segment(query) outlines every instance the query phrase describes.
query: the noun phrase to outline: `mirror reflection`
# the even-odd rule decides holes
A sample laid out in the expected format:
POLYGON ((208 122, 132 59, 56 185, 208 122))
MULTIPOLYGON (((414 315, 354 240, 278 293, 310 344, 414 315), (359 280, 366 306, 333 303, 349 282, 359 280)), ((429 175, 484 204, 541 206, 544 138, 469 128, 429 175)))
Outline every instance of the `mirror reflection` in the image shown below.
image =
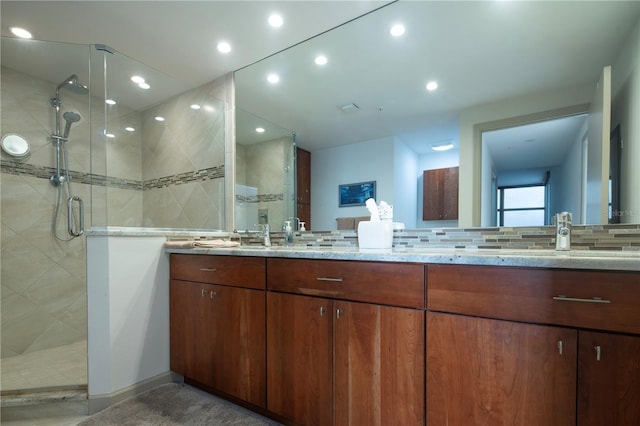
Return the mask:
MULTIPOLYGON (((601 142, 594 142, 585 163, 590 166, 569 179, 560 160, 568 155, 575 167, 582 168, 585 162, 582 153, 544 154, 547 158, 558 157, 554 165, 521 164, 510 172, 543 168, 551 173, 548 182, 581 180, 578 187, 547 187, 545 222, 565 204, 582 223, 606 223, 609 194, 609 133, 619 125, 626 152, 620 164, 620 209, 626 222, 640 223, 640 175, 631 164, 640 159, 640 135, 637 129, 640 100, 633 88, 640 76, 640 4, 636 2, 396 2, 236 72, 236 101, 239 108, 296 132, 296 145, 311 152, 311 214, 315 230, 336 228, 337 218, 367 216, 363 207, 339 207, 337 192, 339 185, 365 181, 377 181, 377 198, 394 205, 394 219, 409 227, 470 226, 498 225, 498 184, 487 183, 483 165, 483 133, 506 128, 523 130, 514 140, 541 142, 535 152, 544 152, 545 136, 526 124, 551 122, 560 117, 578 117, 587 124, 569 135, 568 129, 557 130, 573 142, 593 141, 590 132, 599 133, 601 142), (457 219, 424 220, 425 187, 424 170, 459 167, 458 214, 457 219), (611 66, 608 104, 596 91, 599 79, 607 66, 611 66), (566 199, 595 188, 593 216, 584 211, 585 202, 566 199), (405 32, 397 37, 389 33, 393 25, 403 23, 405 32), (271 85, 266 78, 273 73, 279 75, 279 82, 271 85), (448 151, 433 150, 450 142, 454 147, 448 151), (600 125, 590 119, 600 117, 600 125)), ((506 156, 509 147, 492 147, 506 156)), ((576 122, 566 124, 575 130, 576 122)))

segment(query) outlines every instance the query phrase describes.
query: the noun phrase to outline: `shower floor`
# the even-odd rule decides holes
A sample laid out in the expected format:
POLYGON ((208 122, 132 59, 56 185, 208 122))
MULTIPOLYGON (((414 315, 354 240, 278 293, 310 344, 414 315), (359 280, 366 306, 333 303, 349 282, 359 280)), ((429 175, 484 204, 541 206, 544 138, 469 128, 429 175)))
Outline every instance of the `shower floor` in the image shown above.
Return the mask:
POLYGON ((0 387, 3 393, 11 391, 67 386, 87 386, 87 341, 83 341, 59 347, 1 359, 1 378, 0 387))

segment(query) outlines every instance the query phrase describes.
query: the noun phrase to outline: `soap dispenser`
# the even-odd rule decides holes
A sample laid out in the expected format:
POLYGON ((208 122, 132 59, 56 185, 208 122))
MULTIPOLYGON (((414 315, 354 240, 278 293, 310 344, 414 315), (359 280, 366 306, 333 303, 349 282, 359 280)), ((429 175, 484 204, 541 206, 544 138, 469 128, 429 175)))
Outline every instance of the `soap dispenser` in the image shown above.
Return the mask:
POLYGON ((291 221, 285 221, 284 232, 285 244, 290 246, 293 242, 293 231, 291 225, 291 221))

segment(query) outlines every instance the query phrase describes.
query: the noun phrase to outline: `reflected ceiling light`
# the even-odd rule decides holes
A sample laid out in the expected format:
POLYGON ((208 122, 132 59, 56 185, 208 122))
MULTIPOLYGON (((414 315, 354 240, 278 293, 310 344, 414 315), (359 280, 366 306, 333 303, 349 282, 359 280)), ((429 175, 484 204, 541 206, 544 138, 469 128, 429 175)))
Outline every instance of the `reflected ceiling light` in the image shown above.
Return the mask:
POLYGON ((328 60, 326 56, 322 55, 318 55, 314 60, 317 65, 323 65, 327 64, 328 60))
POLYGON ((18 27, 11 27, 10 30, 14 35, 20 38, 28 39, 32 39, 32 34, 28 31, 25 29, 18 27))
POLYGON ((396 24, 392 26, 390 30, 390 34, 395 37, 398 37, 404 34, 405 33, 405 29, 404 25, 400 24, 396 24))
POLYGON ((108 138, 115 138, 115 135, 111 133, 107 133, 104 135, 108 138))
POLYGON ((229 53, 232 49, 231 50, 231 45, 227 42, 222 41, 224 42, 219 42, 217 46, 217 50, 222 53, 229 53))
POLYGON ((129 132, 134 132, 135 130, 135 128, 130 126, 126 127, 125 126, 125 130, 129 132))
POLYGON ((254 130, 258 133, 264 133, 265 131, 265 129, 261 127, 258 127, 254 130))
POLYGON ((274 84, 278 83, 280 79, 278 75, 273 73, 267 76, 267 81, 272 84, 274 84))
POLYGON ((434 81, 431 81, 426 84, 426 89, 429 91, 433 91, 437 89, 438 87, 438 83, 434 81))
POLYGON ((275 28, 281 27, 283 24, 283 17, 278 14, 272 14, 268 19, 269 25, 270 25, 275 28))
POLYGON ((205 111, 210 112, 214 112, 215 110, 215 108, 213 106, 209 105, 204 105, 204 107, 205 111))
POLYGON ((197 104, 193 104, 189 107, 194 110, 198 110, 202 107, 201 106, 197 104))
POLYGON ((140 88, 145 90, 150 89, 150 85, 148 83, 144 82, 143 82, 138 84, 138 88, 139 86, 140 88))
POLYGON ((157 116, 156 115, 155 120, 161 122, 165 121, 165 118, 161 116, 157 116))
POLYGON ((106 99, 105 102, 106 104, 111 105, 116 105, 116 101, 112 99, 106 99))
POLYGON ((144 78, 140 76, 135 75, 131 77, 131 81, 137 84, 140 84, 145 82, 145 80, 144 78))
POLYGON ((431 146, 432 150, 437 151, 445 151, 453 148, 454 146, 453 142, 449 141, 451 142, 447 142, 436 144, 432 144, 431 146))

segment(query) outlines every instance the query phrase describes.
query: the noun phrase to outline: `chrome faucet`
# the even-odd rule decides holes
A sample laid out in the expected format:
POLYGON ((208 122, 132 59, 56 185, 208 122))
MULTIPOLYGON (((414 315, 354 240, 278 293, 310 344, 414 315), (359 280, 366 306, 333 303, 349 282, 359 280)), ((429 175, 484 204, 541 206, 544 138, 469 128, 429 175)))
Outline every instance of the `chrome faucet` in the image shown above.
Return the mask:
POLYGON ((554 220, 556 228, 556 251, 566 251, 570 250, 571 240, 571 230, 572 214, 568 212, 557 213, 554 217, 554 220))
POLYGON ((263 245, 266 247, 271 247, 270 232, 270 228, 269 224, 264 224, 263 227, 263 231, 258 234, 261 237, 263 237, 263 245))

